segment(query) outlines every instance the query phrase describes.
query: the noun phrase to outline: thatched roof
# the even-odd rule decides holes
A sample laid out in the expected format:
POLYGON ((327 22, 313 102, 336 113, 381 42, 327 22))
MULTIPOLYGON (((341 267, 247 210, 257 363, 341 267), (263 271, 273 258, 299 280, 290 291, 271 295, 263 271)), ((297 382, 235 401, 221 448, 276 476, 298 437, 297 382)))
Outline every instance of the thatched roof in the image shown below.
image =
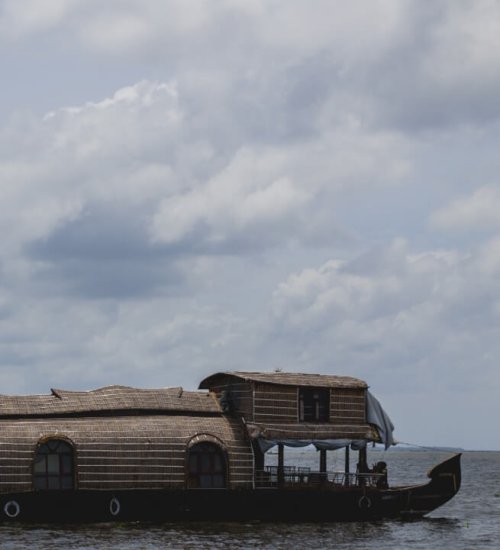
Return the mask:
POLYGON ((219 384, 222 380, 230 378, 247 381, 278 385, 295 386, 303 386, 333 388, 368 388, 367 384, 362 380, 347 376, 342 376, 300 373, 272 372, 268 373, 232 371, 234 372, 222 372, 214 374, 202 380, 199 386, 200 389, 207 389, 219 384))
POLYGON ((169 412, 174 413, 186 412, 191 413, 220 414, 220 409, 218 403, 214 396, 208 393, 185 391, 181 388, 145 389, 139 389, 122 386, 109 386, 94 390, 81 392, 53 389, 51 395, 11 396, 0 395, 0 417, 25 416, 46 416, 63 415, 125 411, 169 412))

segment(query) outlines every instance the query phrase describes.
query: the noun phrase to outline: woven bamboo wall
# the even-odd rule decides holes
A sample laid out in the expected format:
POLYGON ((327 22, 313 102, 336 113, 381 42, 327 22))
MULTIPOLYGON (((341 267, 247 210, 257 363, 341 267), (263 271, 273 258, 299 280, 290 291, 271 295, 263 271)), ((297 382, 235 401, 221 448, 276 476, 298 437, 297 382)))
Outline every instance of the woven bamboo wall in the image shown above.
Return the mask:
POLYGON ((298 387, 286 385, 269 384, 257 382, 235 383, 233 377, 227 377, 231 384, 211 387, 211 391, 215 391, 219 397, 222 390, 231 387, 231 393, 244 396, 241 402, 244 405, 237 408, 237 412, 243 415, 246 421, 265 427, 267 437, 284 438, 356 438, 375 437, 370 427, 366 424, 365 397, 365 389, 361 387, 348 387, 330 388, 330 399, 329 422, 323 423, 306 423, 298 421, 298 387))
POLYGON ((346 424, 355 425, 366 424, 366 398, 364 389, 336 388, 332 388, 330 396, 330 422, 336 425, 346 424))
POLYGON ((282 386, 269 384, 255 383, 254 421, 258 423, 282 423, 298 422, 298 397, 297 388, 293 386, 282 386))
POLYGON ((240 421, 219 417, 155 416, 129 416, 102 418, 67 418, 20 420, 0 420, 0 493, 32 490, 32 464, 37 441, 48 436, 67 438, 74 443, 77 488, 97 490, 179 488, 185 487, 186 447, 195 434, 209 433, 221 440, 226 448, 228 457, 229 486, 236 489, 251 486, 253 471, 253 457, 250 445, 243 435, 240 421))
POLYGON ((200 388, 209 389, 220 397, 222 390, 231 388, 231 393, 241 397, 241 403, 235 411, 242 414, 248 422, 269 426, 300 424, 298 396, 299 388, 328 388, 330 392, 329 424, 335 427, 339 433, 360 432, 359 426, 365 425, 365 393, 367 386, 364 381, 352 377, 325 375, 274 372, 270 373, 256 373, 233 372, 229 373, 217 373, 200 382, 200 388))
POLYGON ((298 417, 298 387, 255 383, 255 404, 254 423, 264 430, 261 435, 268 439, 366 439, 378 439, 378 435, 365 421, 365 390, 361 388, 330 388, 330 415, 329 422, 299 422, 298 417))

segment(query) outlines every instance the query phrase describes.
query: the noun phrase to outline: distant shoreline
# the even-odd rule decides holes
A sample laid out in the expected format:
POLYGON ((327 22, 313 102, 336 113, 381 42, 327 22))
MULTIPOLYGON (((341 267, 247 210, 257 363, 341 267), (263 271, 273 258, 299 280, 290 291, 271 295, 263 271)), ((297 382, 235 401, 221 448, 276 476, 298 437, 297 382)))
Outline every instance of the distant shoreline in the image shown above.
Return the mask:
MULTIPOLYGON (((389 452, 393 453, 396 452, 440 452, 461 453, 484 452, 500 453, 500 449, 469 449, 454 447, 443 447, 425 446, 395 445, 386 450, 381 446, 373 447, 369 447, 367 451, 372 452, 386 453, 389 452)), ((287 452, 298 452, 310 450, 309 447, 302 447, 298 448, 287 448, 287 452)), ((270 455, 277 454, 277 450, 271 450, 266 453, 270 455)))

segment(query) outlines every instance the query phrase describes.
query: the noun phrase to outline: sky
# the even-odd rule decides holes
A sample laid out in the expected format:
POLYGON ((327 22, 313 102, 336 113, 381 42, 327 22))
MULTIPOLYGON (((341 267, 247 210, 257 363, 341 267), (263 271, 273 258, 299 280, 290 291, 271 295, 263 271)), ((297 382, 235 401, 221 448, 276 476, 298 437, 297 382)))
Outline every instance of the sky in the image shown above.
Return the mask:
POLYGON ((500 449, 500 153, 500 3, 494 0, 182 0, 0 0, 0 393, 46 393, 55 388, 85 390, 111 384, 145 387, 183 386, 190 390, 212 372, 233 370, 306 372, 355 376, 366 381, 394 421, 396 438, 407 443, 475 449, 500 449))

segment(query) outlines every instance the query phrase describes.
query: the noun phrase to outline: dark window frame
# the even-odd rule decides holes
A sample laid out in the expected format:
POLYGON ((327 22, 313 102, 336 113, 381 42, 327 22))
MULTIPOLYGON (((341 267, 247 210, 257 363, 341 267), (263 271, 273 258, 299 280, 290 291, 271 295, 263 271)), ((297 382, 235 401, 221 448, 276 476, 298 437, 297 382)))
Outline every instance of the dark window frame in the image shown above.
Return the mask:
POLYGON ((300 422, 312 422, 327 423, 330 419, 330 401, 331 397, 329 388, 321 388, 299 387, 298 394, 298 418, 300 422))
POLYGON ((65 439, 54 437, 39 442, 36 448, 33 461, 32 476, 33 474, 33 486, 35 490, 45 491, 64 490, 72 490, 76 488, 75 475, 75 454, 74 445, 69 441, 65 439))
POLYGON ((228 464, 227 455, 224 449, 216 443, 209 441, 203 441, 190 446, 187 451, 186 471, 187 487, 193 489, 226 489, 228 486, 228 464))

